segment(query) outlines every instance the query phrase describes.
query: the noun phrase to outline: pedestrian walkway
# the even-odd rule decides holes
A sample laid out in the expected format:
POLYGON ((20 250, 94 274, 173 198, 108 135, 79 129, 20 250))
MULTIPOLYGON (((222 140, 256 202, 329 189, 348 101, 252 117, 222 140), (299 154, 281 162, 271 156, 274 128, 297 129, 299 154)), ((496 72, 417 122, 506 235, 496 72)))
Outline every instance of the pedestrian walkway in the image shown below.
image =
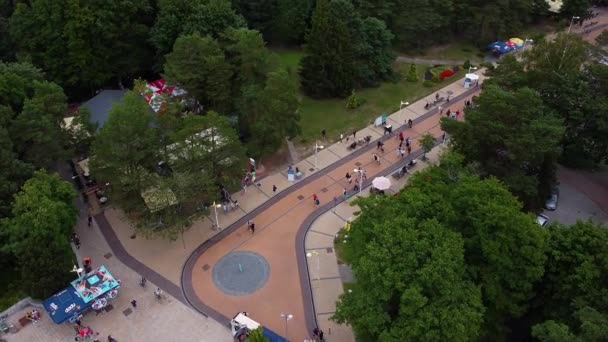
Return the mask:
MULTIPOLYGON (((326 340, 333 342, 350 342, 355 340, 352 330, 349 326, 339 325, 329 319, 335 313, 337 300, 344 290, 343 283, 351 282, 348 265, 338 265, 337 257, 334 251, 334 239, 338 232, 345 227, 347 220, 352 222, 361 208, 351 203, 361 196, 365 197, 369 196, 369 188, 360 194, 352 197, 319 216, 310 226, 307 231, 305 241, 305 249, 315 311, 316 320, 319 328, 325 332, 326 340)), ((446 144, 441 144, 427 155, 428 159, 425 161, 419 160, 411 173, 420 171, 438 160, 440 154, 445 148, 446 144)), ((406 175, 397 180, 390 177, 392 183, 390 188, 386 193, 390 195, 394 194, 404 187, 410 175, 406 175)))
MULTIPOLYGON (((280 313, 289 312, 294 318, 288 322, 289 338, 298 341, 310 338, 310 333, 317 324, 312 303, 313 296, 308 278, 306 255, 304 242, 307 229, 316 218, 334 206, 333 197, 341 197, 344 187, 352 188, 343 176, 359 166, 366 171, 369 178, 363 183, 366 187, 375 176, 389 173, 400 167, 405 161, 422 154, 417 143, 421 135, 428 132, 438 138, 442 135, 437 107, 431 110, 425 109, 426 100, 421 100, 390 116, 387 121, 396 129, 402 128, 409 118, 415 121, 412 128, 405 128, 405 135, 410 137, 414 151, 409 158, 401 159, 395 152, 399 142, 395 135, 383 137, 385 153, 378 152, 381 157, 380 163, 371 161, 371 153, 376 151, 375 142, 355 152, 347 152, 345 144, 336 144, 318 153, 315 161, 312 156, 295 165, 308 172, 305 179, 294 185, 290 189, 275 196, 222 232, 217 237, 203 243, 186 262, 182 276, 182 288, 187 299, 195 308, 223 321, 240 311, 247 311, 255 319, 277 332, 283 331, 286 327, 280 313), (251 251, 264 258, 270 269, 268 277, 262 287, 255 291, 238 296, 228 294, 218 286, 217 272, 213 267, 232 252, 251 251), (256 223, 256 231, 253 235, 247 231, 246 222, 249 218, 256 223), (318 207, 312 200, 315 193, 322 203, 318 207), (314 167, 316 162, 319 170, 314 167)), ((441 94, 450 95, 452 100, 449 105, 453 111, 462 110, 465 100, 479 89, 464 90, 460 81, 442 89, 441 94)), ((371 126, 363 130, 376 138, 383 136, 383 129, 371 126)), ((240 277, 248 272, 235 264, 233 277, 240 277)), ((366 134, 357 132, 356 138, 366 134)))
MULTIPOLYGON (((91 257, 93 268, 104 264, 115 278, 122 281, 118 297, 112 300, 108 312, 98 315, 93 312, 86 313, 82 320, 83 327, 90 326, 94 332, 99 332, 100 340, 105 341, 109 333, 119 341, 189 341, 228 342, 233 341, 229 328, 212 319, 204 317, 182 301, 181 295, 177 299, 169 294, 160 301, 154 297, 153 292, 157 285, 149 280, 145 289, 139 286, 140 275, 119 260, 102 235, 96 222, 88 228, 86 211, 83 210, 75 229, 80 238, 81 248, 76 251, 76 255, 79 259, 91 257), (131 300, 137 300, 137 308, 131 308, 131 300)), ((72 325, 66 324, 57 325, 49 317, 46 311, 40 307, 36 308, 42 313, 39 323, 22 326, 18 321, 34 308, 28 306, 9 316, 6 320, 20 329, 17 333, 0 336, 10 342, 47 342, 74 341, 76 333, 72 325)))

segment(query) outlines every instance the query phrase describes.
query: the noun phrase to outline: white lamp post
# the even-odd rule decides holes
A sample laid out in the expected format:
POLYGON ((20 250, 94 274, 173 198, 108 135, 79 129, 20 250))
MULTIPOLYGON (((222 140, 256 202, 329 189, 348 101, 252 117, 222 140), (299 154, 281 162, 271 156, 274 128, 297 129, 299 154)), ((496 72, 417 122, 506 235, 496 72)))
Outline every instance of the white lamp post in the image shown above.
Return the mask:
POLYGON ((293 319, 293 315, 291 314, 285 313, 281 313, 281 317, 284 319, 285 325, 285 339, 288 340, 289 340, 288 335, 288 327, 287 322, 292 319, 293 319))
POLYGON ((477 67, 469 66, 468 74, 469 72, 470 74, 472 69, 474 71, 478 69, 477 67))
POLYGON ((77 273, 79 280, 82 276, 83 268, 78 268, 76 267, 78 266, 74 265, 72 270, 70 271, 73 272, 77 273))
POLYGON ((409 104, 409 102, 400 101, 400 111, 403 107, 404 106, 408 106, 409 104))
POLYGON ((566 32, 570 33, 572 25, 573 25, 573 22, 575 19, 578 20, 581 18, 578 16, 573 16, 571 19, 571 20, 568 31, 566 32))
POLYGON ((215 223, 218 230, 221 230, 218 215, 217 208, 221 208, 221 204, 216 204, 215 200, 213 203, 213 204, 215 216, 215 223))
POLYGON ((358 169, 354 169, 353 172, 358 174, 359 176, 359 193, 363 192, 362 191, 363 175, 363 170, 358 169))
POLYGON ((315 251, 311 251, 311 252, 306 253, 307 258, 312 258, 313 255, 316 256, 317 262, 316 264, 317 268, 317 279, 320 280, 320 257, 319 253, 315 251))
POLYGON ((322 149, 325 147, 322 145, 318 145, 318 144, 316 141, 314 148, 315 165, 315 169, 318 169, 317 162, 317 154, 318 150, 322 149))

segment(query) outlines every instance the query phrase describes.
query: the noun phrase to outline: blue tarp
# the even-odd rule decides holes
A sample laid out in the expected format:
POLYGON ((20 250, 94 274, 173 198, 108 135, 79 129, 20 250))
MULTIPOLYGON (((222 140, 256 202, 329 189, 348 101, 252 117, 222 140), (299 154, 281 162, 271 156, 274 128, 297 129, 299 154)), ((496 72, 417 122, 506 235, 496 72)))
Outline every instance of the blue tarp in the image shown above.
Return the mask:
POLYGON ((85 303, 74 287, 71 286, 43 301, 43 305, 51 318, 56 324, 60 324, 86 310, 92 303, 85 303))
POLYGON ((109 299, 116 295, 117 291, 113 294, 109 291, 119 288, 120 284, 112 276, 104 266, 100 266, 94 271, 72 282, 72 285, 43 301, 43 305, 51 318, 56 324, 60 324, 68 320, 85 311, 95 303, 95 299, 107 297, 109 299))
POLYGON ((514 45, 512 46, 507 45, 507 43, 502 41, 497 41, 488 45, 488 49, 495 53, 499 54, 503 54, 508 53, 517 49, 517 46, 514 45))
POLYGON ((268 338, 269 342, 288 342, 288 340, 274 332, 265 327, 263 329, 263 335, 268 338))

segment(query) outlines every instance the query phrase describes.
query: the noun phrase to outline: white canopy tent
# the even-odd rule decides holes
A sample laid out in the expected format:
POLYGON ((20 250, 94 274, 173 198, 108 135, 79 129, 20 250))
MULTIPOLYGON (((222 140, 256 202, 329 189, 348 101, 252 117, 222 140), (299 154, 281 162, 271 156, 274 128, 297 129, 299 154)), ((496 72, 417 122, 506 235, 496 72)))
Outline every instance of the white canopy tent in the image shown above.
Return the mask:
POLYGON ((464 86, 466 88, 477 85, 477 83, 479 79, 479 75, 472 73, 470 73, 465 75, 464 86))

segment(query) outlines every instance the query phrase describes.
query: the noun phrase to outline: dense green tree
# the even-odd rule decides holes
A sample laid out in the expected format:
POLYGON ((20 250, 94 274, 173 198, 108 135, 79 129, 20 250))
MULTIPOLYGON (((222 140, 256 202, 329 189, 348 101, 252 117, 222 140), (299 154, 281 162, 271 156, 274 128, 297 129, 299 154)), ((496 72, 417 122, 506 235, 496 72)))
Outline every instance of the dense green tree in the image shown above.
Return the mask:
POLYGON ((66 151, 68 136, 61 128, 63 117, 67 109, 67 99, 60 86, 46 81, 33 81, 34 95, 30 98, 24 100, 23 110, 16 115, 10 126, 9 131, 14 145, 15 151, 20 159, 37 167, 50 168, 56 161, 64 159, 67 155, 66 151))
POLYGON ((532 330, 532 336, 540 341, 545 342, 574 342, 578 341, 577 337, 572 333, 567 325, 550 320, 541 324, 535 325, 532 330))
POLYGON ((202 36, 209 35, 216 38, 229 27, 237 28, 246 26, 245 20, 239 15, 235 11, 232 7, 230 0, 158 0, 158 14, 154 25, 150 34, 150 39, 152 43, 156 48, 159 56, 163 56, 171 51, 177 38, 182 35, 190 35, 194 33, 198 33, 202 36))
POLYGON ((604 247, 608 242, 608 231, 605 227, 589 222, 579 222, 573 226, 553 225, 549 227, 550 237, 547 249, 548 259, 540 293, 542 306, 548 319, 557 319, 567 322, 572 322, 576 310, 586 306, 600 308, 608 314, 608 282, 608 252, 604 247))
POLYGON ((243 119, 247 122, 250 132, 250 154, 256 157, 262 156, 273 152, 282 145, 285 138, 294 138, 300 131, 299 102, 295 78, 286 70, 280 69, 269 73, 264 89, 247 94, 251 99, 249 108, 245 110, 246 115, 243 119))
POLYGON ((93 90, 111 80, 118 81, 138 73, 146 64, 145 60, 150 53, 146 43, 148 34, 148 15, 152 8, 147 0, 123 1, 106 1, 98 3, 87 1, 76 1, 60 2, 45 0, 35 0, 26 2, 18 2, 9 22, 11 37, 18 50, 18 54, 30 60, 36 65, 48 72, 50 79, 69 89, 82 92, 81 88, 93 90))
POLYGON ((0 103, 11 107, 14 113, 18 113, 22 110, 25 99, 33 96, 34 92, 34 81, 44 81, 44 75, 41 70, 28 63, 2 63, 0 60, 0 103))
POLYGON ((496 176, 508 186, 510 190, 520 198, 528 208, 538 207, 550 189, 555 167, 554 163, 558 153, 557 148, 563 133, 562 124, 544 104, 539 95, 530 89, 524 88, 513 91, 504 90, 495 85, 486 86, 483 93, 475 100, 476 106, 466 111, 467 121, 459 121, 442 118, 442 128, 451 136, 454 148, 465 156, 467 162, 477 162, 484 174, 496 176))
POLYGON ((591 4, 589 0, 564 0, 559 12, 561 16, 569 20, 574 16, 577 16, 582 18, 586 18, 588 9, 590 8, 591 4))
POLYGON ((304 42, 306 32, 309 26, 310 19, 314 8, 314 0, 277 0, 278 4, 278 12, 273 21, 273 25, 272 40, 280 43, 289 44, 300 44, 304 42))
POLYGON ((25 183, 20 192, 16 195, 12 210, 12 217, 1 222, 3 234, 7 237, 7 244, 2 247, 6 251, 10 251, 16 258, 21 274, 20 286, 31 295, 36 298, 45 298, 64 286, 71 276, 69 271, 72 266, 73 255, 69 243, 69 236, 76 221, 77 211, 74 205, 75 192, 70 184, 61 180, 57 175, 49 175, 42 171, 37 171, 32 178, 25 183))
POLYGON ((433 219, 417 219, 401 215, 391 215, 401 209, 399 200, 376 196, 360 202, 362 214, 352 225, 348 248, 362 247, 355 252, 357 256, 351 263, 356 280, 351 291, 343 294, 340 298, 334 318, 339 322, 348 322, 358 334, 379 341, 410 341, 433 340, 468 341, 478 337, 483 311, 480 290, 467 280, 464 262, 463 241, 459 234, 451 231, 433 219))
POLYGON ((454 11, 453 7, 452 0, 432 1, 420 0, 406 1, 397 2, 390 22, 392 31, 395 35, 397 41, 397 45, 401 48, 408 49, 412 48, 417 49, 427 46, 433 43, 445 42, 449 39, 450 31, 450 21, 454 11))
MULTIPOLYGON (((347 260, 352 263, 365 255, 368 244, 375 239, 376 230, 371 228, 394 219, 416 219, 420 221, 435 219, 442 225, 460 234, 464 240, 464 257, 468 279, 480 287, 485 308, 484 323, 479 335, 500 339, 507 335, 507 323, 511 318, 520 316, 525 313, 534 294, 534 284, 542 277, 545 258, 545 232, 540 229, 532 216, 521 211, 522 207, 515 197, 495 178, 481 179, 473 173, 475 169, 469 166, 462 167, 463 157, 455 154, 449 154, 441 159, 440 164, 414 174, 409 180, 408 189, 396 197, 397 205, 384 204, 381 199, 373 206, 362 206, 362 212, 360 226, 353 224, 347 246, 347 260)), ((384 286, 381 278, 376 278, 376 286, 384 286)), ((387 249, 396 254, 405 249, 387 249)), ((360 309, 359 314, 365 316, 368 310, 360 309)), ((371 313, 370 323, 379 315, 371 313)), ((382 227, 392 232, 391 224, 382 227)), ((396 228, 401 226, 393 224, 396 228)))
POLYGON ((426 154, 432 150, 432 149, 435 145, 436 141, 435 137, 431 134, 427 132, 419 139, 420 146, 422 147, 424 152, 423 157, 423 159, 426 159, 426 154))
POLYGON ((354 19, 355 13, 347 0, 318 0, 312 18, 312 27, 307 36, 306 45, 306 56, 302 59, 300 73, 302 90, 307 94, 316 98, 339 96, 347 96, 354 87, 356 71, 355 58, 355 49, 354 45, 357 38, 351 36, 351 28, 348 26, 350 19, 354 19))
POLYGON ((241 96, 242 87, 257 84, 264 84, 267 73, 275 69, 278 64, 277 56, 270 52, 266 47, 261 34, 257 31, 243 28, 237 29, 228 29, 222 36, 222 44, 225 51, 227 61, 232 65, 235 71, 232 85, 235 98, 241 96))
POLYGON ((368 17, 361 21, 361 34, 356 36, 359 37, 360 43, 357 48, 356 58, 357 62, 357 83, 361 86, 376 86, 382 81, 389 79, 393 74, 393 63, 395 59, 395 55, 392 51, 392 43, 393 35, 387 28, 384 22, 375 18, 368 17))
POLYGON ((178 85, 184 89, 202 105, 204 110, 214 109, 219 110, 226 110, 230 108, 230 104, 232 68, 226 61, 224 54, 218 42, 209 36, 203 37, 196 33, 179 37, 175 42, 172 52, 166 56, 165 71, 164 75, 168 82, 178 85))
POLYGON ((263 327, 259 327, 253 330, 251 330, 247 337, 248 341, 253 342, 269 342, 269 339, 263 335, 263 327))
POLYGON ((208 175, 211 179, 222 182, 230 178, 240 178, 242 170, 240 166, 244 164, 244 154, 243 148, 234 129, 227 118, 219 115, 214 112, 209 112, 203 116, 189 115, 180 122, 175 133, 172 138, 175 143, 172 148, 169 159, 176 170, 188 173, 202 172, 208 175))
MULTIPOLYGON (((5 117, 0 123, 0 218, 8 216, 13 198, 13 195, 18 191, 20 187, 29 177, 34 170, 32 166, 18 159, 13 149, 13 143, 6 128, 6 121, 5 117)), ((6 107, 0 107, 0 114, 6 107)))
POLYGON ((155 165, 157 161, 155 157, 159 150, 160 145, 156 137, 156 132, 151 126, 153 118, 148 105, 140 95, 133 91, 127 91, 120 103, 115 104, 110 111, 108 119, 100 130, 93 144, 91 154, 93 156, 90 165, 91 173, 100 179, 111 182, 113 192, 120 194, 127 194, 133 196, 139 196, 139 192, 144 189, 147 173, 146 168, 155 165))
POLYGON ((233 6, 246 20, 249 27, 262 33, 266 37, 273 34, 273 19, 278 13, 278 5, 277 0, 232 0, 233 6))

